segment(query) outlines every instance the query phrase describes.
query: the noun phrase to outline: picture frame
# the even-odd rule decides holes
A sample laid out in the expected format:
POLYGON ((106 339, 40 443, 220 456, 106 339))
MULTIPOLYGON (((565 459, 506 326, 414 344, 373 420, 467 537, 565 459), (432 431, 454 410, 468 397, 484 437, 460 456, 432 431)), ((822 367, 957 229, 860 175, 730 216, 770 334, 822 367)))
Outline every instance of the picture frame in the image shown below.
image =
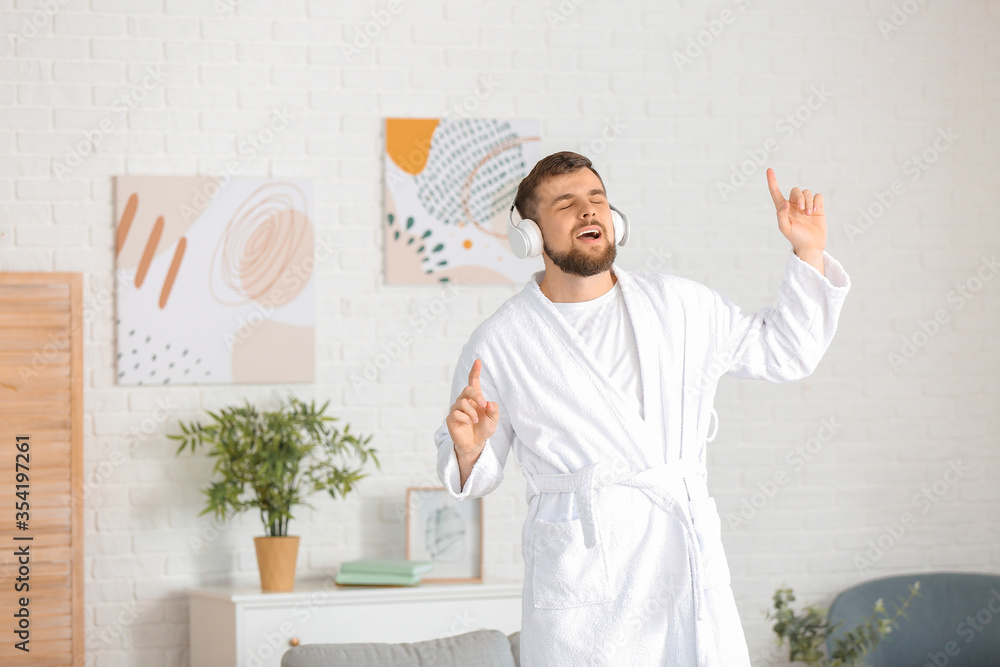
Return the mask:
POLYGON ((406 491, 406 559, 429 561, 433 563, 432 570, 423 577, 423 582, 481 583, 483 568, 483 510, 482 497, 457 502, 444 487, 409 487, 406 491))

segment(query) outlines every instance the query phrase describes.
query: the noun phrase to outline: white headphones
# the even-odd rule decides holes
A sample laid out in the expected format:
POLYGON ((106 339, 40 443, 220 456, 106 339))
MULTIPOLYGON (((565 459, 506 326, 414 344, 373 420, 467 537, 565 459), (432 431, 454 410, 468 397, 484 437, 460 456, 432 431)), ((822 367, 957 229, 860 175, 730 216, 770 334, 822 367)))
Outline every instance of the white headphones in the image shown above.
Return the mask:
MULTIPOLYGON (((543 248, 542 235, 536 222, 528 218, 522 218, 516 224, 513 219, 513 213, 517 204, 512 203, 508 216, 508 225, 507 230, 510 247, 514 255, 519 259, 541 256, 543 248)), ((629 237, 629 223, 626 215, 609 203, 612 213, 612 219, 615 235, 615 242, 620 246, 625 246, 629 237)))

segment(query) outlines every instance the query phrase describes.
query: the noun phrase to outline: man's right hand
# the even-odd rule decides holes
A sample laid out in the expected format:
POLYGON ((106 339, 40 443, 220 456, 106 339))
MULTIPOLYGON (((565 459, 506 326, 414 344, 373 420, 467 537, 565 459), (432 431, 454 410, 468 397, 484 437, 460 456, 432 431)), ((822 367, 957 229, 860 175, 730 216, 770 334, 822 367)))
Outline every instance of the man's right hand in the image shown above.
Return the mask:
POLYGON ((469 374, 469 383, 458 396, 447 418, 446 423, 460 462, 467 462, 476 460, 483 449, 486 440, 494 433, 498 424, 499 408, 497 402, 488 402, 483 395, 480 386, 481 360, 476 359, 469 374))

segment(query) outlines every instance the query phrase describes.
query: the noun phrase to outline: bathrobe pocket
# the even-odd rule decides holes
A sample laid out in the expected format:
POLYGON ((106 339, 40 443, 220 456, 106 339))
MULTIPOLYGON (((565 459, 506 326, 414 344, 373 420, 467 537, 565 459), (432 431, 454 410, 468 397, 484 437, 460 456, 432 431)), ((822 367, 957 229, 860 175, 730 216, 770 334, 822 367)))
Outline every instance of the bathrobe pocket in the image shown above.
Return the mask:
POLYGON ((533 575, 532 579, 533 603, 536 608, 560 609, 606 602, 610 599, 610 586, 604 550, 600 543, 589 549, 585 546, 581 521, 575 519, 567 522, 550 522, 536 519, 533 526, 533 575))
POLYGON ((695 531, 699 540, 703 557, 702 563, 704 576, 703 587, 711 587, 731 584, 731 574, 721 538, 721 523, 714 497, 706 498, 688 501, 695 531))

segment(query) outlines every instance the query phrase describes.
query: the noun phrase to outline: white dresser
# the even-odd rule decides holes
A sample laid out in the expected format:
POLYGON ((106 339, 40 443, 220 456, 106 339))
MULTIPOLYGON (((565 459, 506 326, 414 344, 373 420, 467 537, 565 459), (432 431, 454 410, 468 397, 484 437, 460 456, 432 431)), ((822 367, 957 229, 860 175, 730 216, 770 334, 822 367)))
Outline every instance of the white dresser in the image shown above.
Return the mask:
POLYGON ((259 586, 187 588, 190 606, 190 667, 279 667, 282 654, 294 644, 361 642, 412 642, 449 636, 484 628, 496 629, 508 634, 519 630, 521 622, 521 585, 520 581, 467 584, 424 583, 413 587, 339 587, 330 580, 296 582, 296 591, 288 593, 261 593, 259 586))

